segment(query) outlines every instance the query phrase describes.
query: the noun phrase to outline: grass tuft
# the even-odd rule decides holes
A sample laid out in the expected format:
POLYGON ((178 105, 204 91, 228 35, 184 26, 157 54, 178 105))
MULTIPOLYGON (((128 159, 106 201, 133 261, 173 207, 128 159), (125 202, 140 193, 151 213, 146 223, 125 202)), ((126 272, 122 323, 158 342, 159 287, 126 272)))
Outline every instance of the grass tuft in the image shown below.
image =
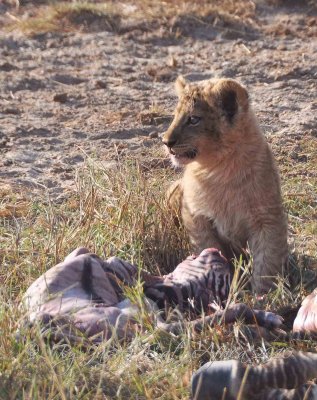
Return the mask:
POLYGON ((10 28, 18 28, 23 32, 29 34, 35 34, 51 32, 71 32, 79 30, 83 32, 92 32, 103 31, 118 32, 120 29, 121 18, 118 9, 115 5, 111 4, 84 2, 78 2, 69 3, 65 2, 58 2, 48 5, 40 7, 34 16, 23 18, 14 23, 10 28))

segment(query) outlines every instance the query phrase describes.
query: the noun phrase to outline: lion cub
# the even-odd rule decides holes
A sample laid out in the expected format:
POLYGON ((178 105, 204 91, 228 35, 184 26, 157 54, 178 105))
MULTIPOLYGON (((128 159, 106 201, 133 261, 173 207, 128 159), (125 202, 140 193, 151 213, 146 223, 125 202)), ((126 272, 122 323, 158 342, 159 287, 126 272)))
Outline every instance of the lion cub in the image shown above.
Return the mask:
POLYGON ((179 99, 174 119, 163 138, 163 143, 167 146, 173 163, 185 167, 183 178, 171 186, 169 204, 180 209, 183 221, 195 249, 198 253, 207 247, 217 247, 228 258, 241 253, 245 248, 249 247, 253 260, 252 288, 258 293, 264 293, 275 287, 275 279, 278 274, 282 273, 287 257, 287 222, 282 203, 278 171, 273 156, 251 108, 247 90, 236 81, 229 79, 213 79, 196 83, 188 83, 182 76, 176 80, 176 89, 179 99))

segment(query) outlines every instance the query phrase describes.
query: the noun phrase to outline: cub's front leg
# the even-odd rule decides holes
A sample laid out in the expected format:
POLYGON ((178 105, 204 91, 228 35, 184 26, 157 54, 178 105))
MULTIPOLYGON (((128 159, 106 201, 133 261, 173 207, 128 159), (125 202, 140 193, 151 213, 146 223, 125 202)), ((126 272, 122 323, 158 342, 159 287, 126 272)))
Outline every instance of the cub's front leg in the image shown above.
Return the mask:
POLYGON ((166 194, 167 205, 173 214, 175 221, 177 221, 181 218, 194 248, 193 250, 198 254, 203 250, 207 248, 214 247, 221 251, 223 255, 229 259, 233 256, 233 254, 228 243, 220 237, 216 228, 211 220, 203 216, 193 216, 188 208, 184 199, 182 179, 179 179, 170 186, 166 194))
POLYGON ((271 289, 275 289, 278 281, 278 276, 283 276, 287 267, 287 257, 288 253, 287 238, 287 227, 282 218, 276 218, 277 223, 274 221, 266 221, 259 224, 253 229, 251 230, 248 241, 251 254, 253 258, 253 272, 251 281, 253 290, 259 294, 266 293, 271 289))
POLYGON ((213 221, 201 215, 193 216, 190 212, 184 201, 183 200, 182 209, 182 219, 189 236, 191 243, 194 247, 194 251, 198 254, 203 250, 207 248, 213 247, 219 250, 226 258, 230 259, 233 255, 230 249, 229 245, 225 240, 221 238, 216 227, 214 225, 213 221))

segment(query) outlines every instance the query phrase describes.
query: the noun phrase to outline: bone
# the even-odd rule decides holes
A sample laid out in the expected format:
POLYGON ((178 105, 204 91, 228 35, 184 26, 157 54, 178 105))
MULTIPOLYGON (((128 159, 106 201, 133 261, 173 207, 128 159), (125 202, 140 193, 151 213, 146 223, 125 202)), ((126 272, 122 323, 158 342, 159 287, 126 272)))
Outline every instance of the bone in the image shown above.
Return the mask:
POLYGON ((317 377, 317 355, 313 353, 307 353, 299 352, 297 353, 286 353, 283 358, 270 360, 267 364, 255 367, 249 366, 238 361, 234 360, 220 361, 210 362, 204 365, 193 375, 192 382, 192 395, 195 400, 234 400, 238 398, 241 400, 274 400, 283 399, 296 400, 298 399, 317 400, 317 386, 307 384, 307 381, 317 377))
POLYGON ((294 322, 293 328, 293 332, 304 332, 307 334, 317 334, 317 288, 312 293, 305 298, 299 311, 294 322))

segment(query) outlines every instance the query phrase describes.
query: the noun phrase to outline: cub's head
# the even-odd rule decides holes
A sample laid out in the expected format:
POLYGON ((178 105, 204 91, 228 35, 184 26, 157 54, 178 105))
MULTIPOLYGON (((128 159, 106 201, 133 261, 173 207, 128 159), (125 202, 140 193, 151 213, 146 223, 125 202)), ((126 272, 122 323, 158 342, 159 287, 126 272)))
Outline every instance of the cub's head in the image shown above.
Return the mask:
POLYGON ((228 151, 228 148, 239 140, 239 131, 241 131, 241 124, 248 112, 249 108, 248 94, 245 88, 235 81, 230 79, 213 79, 197 83, 188 83, 181 75, 176 82, 176 90, 179 98, 179 102, 176 109, 174 119, 169 128, 163 136, 163 142, 167 147, 174 165, 185 165, 192 161, 203 161, 204 159, 217 158, 221 154, 228 151))

